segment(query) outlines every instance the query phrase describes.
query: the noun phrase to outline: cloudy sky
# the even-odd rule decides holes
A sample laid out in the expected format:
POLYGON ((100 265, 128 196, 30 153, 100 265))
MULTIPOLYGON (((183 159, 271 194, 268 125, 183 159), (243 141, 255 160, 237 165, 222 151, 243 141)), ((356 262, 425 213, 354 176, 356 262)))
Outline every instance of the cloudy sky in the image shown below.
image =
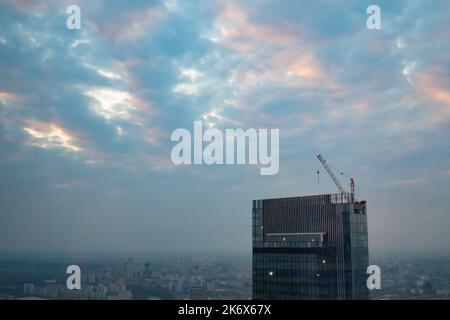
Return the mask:
MULTIPOLYGON (((399 250, 412 253, 437 252, 450 254, 450 5, 449 1, 272 1, 181 1, 76 1, 0 0, 0 251, 160 251, 207 250, 249 252, 251 245, 251 199, 338 192, 314 155, 321 152, 338 171, 355 177, 358 197, 368 200, 370 250, 377 253, 399 250), (194 120, 202 120, 206 126, 218 128, 280 128, 280 171, 275 176, 261 176, 256 166, 174 166, 170 159, 172 131, 178 128, 192 129, 194 120), (71 4, 79 4, 82 14, 82 30, 67 30, 65 8, 71 4), (366 29, 366 6, 375 3, 381 7, 382 30, 366 29), (315 171, 321 170, 319 185, 315 171)), ((339 175, 344 186, 348 179, 339 175)))

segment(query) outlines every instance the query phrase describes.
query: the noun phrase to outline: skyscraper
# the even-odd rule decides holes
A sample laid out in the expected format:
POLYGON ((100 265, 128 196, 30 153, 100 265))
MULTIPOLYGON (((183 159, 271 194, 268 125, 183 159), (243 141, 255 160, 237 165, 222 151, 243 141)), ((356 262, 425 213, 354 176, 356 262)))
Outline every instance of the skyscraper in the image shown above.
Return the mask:
POLYGON ((253 299, 368 299, 369 293, 366 286, 368 261, 366 201, 354 201, 352 194, 343 193, 312 196, 257 200, 253 200, 253 299))

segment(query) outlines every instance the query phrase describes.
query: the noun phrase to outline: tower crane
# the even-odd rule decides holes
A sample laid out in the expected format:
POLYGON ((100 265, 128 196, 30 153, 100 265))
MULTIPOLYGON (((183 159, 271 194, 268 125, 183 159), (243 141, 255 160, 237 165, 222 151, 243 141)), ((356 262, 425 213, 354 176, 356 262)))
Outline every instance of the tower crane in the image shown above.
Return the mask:
POLYGON ((350 185, 351 191, 350 195, 348 194, 340 183, 336 176, 335 176, 333 172, 328 165, 325 159, 319 154, 317 157, 324 167, 339 190, 343 196, 347 201, 351 202, 355 201, 355 186, 354 179, 350 177, 350 185))

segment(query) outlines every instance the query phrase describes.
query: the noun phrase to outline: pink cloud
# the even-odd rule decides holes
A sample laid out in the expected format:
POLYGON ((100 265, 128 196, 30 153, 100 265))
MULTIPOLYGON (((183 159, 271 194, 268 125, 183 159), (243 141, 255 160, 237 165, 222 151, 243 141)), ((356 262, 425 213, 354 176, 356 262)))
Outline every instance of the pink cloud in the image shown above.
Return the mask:
POLYGON ((440 70, 436 68, 433 68, 420 75, 417 78, 416 88, 419 99, 423 99, 433 103, 427 105, 423 122, 425 128, 429 129, 447 123, 450 119, 450 90, 441 85, 445 82, 445 77, 440 76, 440 70))
POLYGON ((13 93, 8 92, 4 92, 0 91, 0 101, 5 101, 9 102, 18 103, 22 101, 21 97, 20 96, 13 93))
POLYGON ((56 123, 47 123, 34 120, 26 120, 23 129, 28 134, 28 144, 32 146, 47 149, 59 149, 77 153, 82 151, 82 149, 78 144, 74 135, 67 129, 56 123))
POLYGON ((151 33, 165 17, 166 13, 162 9, 154 7, 147 7, 146 9, 124 12, 119 14, 118 16, 110 17, 101 21, 96 21, 92 20, 89 22, 89 26, 95 29, 99 34, 119 42, 128 42, 136 40, 145 36, 151 33))
POLYGON ((218 45, 226 47, 242 57, 245 62, 236 65, 231 72, 231 79, 234 83, 238 83, 240 93, 251 93, 254 87, 266 82, 273 82, 288 88, 316 88, 333 93, 341 93, 347 90, 337 80, 336 69, 327 65, 316 57, 316 52, 325 43, 311 41, 311 38, 304 34, 304 29, 292 27, 286 24, 274 25, 259 23, 246 11, 230 0, 219 4, 217 17, 215 23, 215 34, 209 38, 218 45))
POLYGON ((163 130, 159 128, 148 128, 147 130, 146 128, 145 139, 152 145, 157 146, 161 145, 163 141, 169 137, 169 133, 168 133, 163 130))
POLYGON ((15 8, 20 12, 27 15, 36 14, 42 13, 48 11, 49 7, 49 5, 48 1, 36 0, 6 0, 7 3, 15 8))
POLYGON ((435 78, 430 74, 424 74, 419 77, 418 85, 421 91, 428 97, 436 101, 443 103, 446 107, 450 107, 450 90, 442 87, 439 83, 443 83, 435 78))
POLYGON ((221 34, 220 37, 227 46, 235 50, 245 53, 251 53, 257 42, 265 45, 282 46, 290 45, 295 43, 295 39, 292 35, 288 34, 282 30, 278 30, 264 25, 260 25, 250 22, 247 13, 231 1, 228 1, 220 5, 219 14, 216 22, 216 26, 221 34))

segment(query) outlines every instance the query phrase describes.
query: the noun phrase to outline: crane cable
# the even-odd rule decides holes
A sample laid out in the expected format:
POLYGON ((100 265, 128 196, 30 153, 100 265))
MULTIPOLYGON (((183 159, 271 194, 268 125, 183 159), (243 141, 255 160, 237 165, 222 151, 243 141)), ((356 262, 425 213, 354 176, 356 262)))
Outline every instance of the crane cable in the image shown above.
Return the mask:
MULTIPOLYGON (((352 180, 352 178, 345 174, 345 173, 334 166, 327 162, 327 165, 336 171, 340 173, 340 175, 345 177, 350 180, 351 178, 352 180)), ((318 169, 317 172, 317 180, 319 185, 320 180, 319 179, 319 173, 320 173, 318 169)), ((357 191, 355 187, 355 189, 355 198, 357 191)))

